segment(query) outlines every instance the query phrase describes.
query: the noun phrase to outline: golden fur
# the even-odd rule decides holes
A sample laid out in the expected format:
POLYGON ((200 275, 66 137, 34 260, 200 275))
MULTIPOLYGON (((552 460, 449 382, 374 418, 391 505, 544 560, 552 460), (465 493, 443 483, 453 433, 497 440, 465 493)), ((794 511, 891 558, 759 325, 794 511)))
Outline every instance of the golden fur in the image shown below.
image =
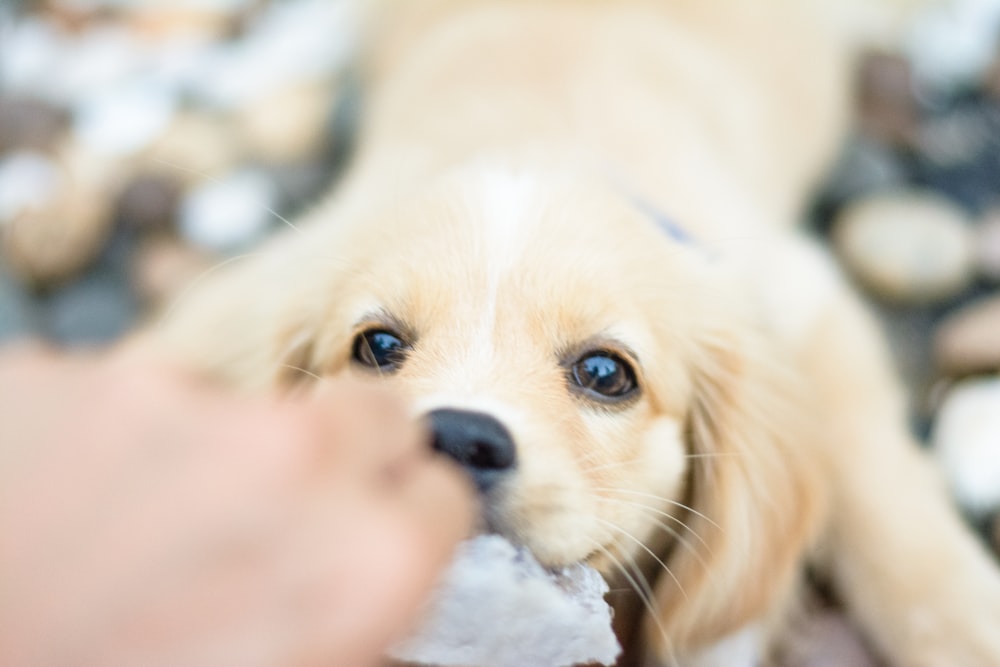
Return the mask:
MULTIPOLYGON (((982 549, 961 526, 935 476, 906 433, 901 395, 875 328, 824 253, 792 232, 797 212, 841 137, 847 88, 844 50, 808 2, 734 2, 531 2, 396 3, 379 21, 369 40, 365 114, 358 153, 338 192, 292 231, 214 280, 195 286, 151 337, 167 352, 251 390, 345 374, 372 373, 350 360, 354 336, 371 325, 403 330, 412 346, 399 369, 383 379, 412 401, 416 413, 444 406, 486 411, 508 426, 518 446, 519 468, 486 508, 492 524, 552 566, 588 558, 613 580, 635 586, 647 601, 639 649, 628 660, 703 666, 706 648, 749 627, 764 653, 782 638, 806 562, 829 574, 853 617, 894 665, 1000 666, 1000 577, 982 549), (622 404, 603 404, 570 389, 564 360, 589 349, 608 349, 634 359, 641 392, 622 404), (693 239, 675 239, 656 224, 656 216, 667 215, 693 239)), ((623 637, 634 617, 624 600, 619 617, 623 637)))

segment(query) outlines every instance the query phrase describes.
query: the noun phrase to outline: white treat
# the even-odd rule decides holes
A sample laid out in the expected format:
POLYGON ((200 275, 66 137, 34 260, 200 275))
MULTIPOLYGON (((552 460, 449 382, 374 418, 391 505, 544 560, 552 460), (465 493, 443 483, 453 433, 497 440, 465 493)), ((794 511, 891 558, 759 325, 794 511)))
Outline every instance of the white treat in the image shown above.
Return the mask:
POLYGON ((479 667, 564 667, 586 663, 613 664, 621 651, 611 627, 612 611, 603 598, 609 588, 596 570, 580 563, 553 573, 544 570, 527 550, 516 548, 502 537, 491 535, 478 537, 461 545, 418 633, 391 651, 392 658, 445 667, 475 665, 479 667))

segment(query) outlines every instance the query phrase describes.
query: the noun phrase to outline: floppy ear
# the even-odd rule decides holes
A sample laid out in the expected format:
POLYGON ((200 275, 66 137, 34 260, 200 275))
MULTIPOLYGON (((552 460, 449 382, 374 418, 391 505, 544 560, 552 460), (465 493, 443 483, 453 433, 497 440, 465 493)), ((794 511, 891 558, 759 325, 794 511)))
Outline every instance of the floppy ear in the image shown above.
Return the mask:
POLYGON ((668 564, 676 578, 661 576, 655 591, 662 616, 658 625, 648 618, 647 637, 661 655, 680 655, 697 650, 758 620, 767 621, 768 610, 792 591, 802 554, 815 536, 822 517, 820 464, 807 458, 809 426, 808 392, 797 391, 792 364, 787 364, 756 335, 745 331, 744 337, 718 337, 697 362, 693 403, 686 427, 688 445, 693 453, 687 501, 694 509, 684 521, 700 538, 692 543, 701 553, 675 548, 668 564))

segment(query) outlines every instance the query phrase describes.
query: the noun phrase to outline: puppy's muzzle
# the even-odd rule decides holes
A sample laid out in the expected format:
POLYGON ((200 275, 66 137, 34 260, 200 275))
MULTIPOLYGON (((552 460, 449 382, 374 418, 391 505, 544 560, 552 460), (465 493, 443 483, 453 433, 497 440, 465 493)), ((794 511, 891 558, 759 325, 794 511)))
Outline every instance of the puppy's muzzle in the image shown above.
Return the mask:
POLYGON ((509 432, 498 420, 484 413, 450 409, 438 409, 428 415, 431 424, 433 448, 458 462, 470 475, 481 493, 485 493, 515 469, 517 460, 515 444, 509 432))

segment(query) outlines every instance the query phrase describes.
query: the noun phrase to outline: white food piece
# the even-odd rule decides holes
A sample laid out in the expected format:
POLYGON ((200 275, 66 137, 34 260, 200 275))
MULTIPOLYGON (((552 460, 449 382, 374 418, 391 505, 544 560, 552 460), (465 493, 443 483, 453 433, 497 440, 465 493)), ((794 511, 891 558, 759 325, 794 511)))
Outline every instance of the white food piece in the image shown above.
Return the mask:
POLYGON ((585 663, 613 664, 621 650, 611 627, 612 610, 603 599, 609 587, 597 571, 581 563, 553 572, 545 571, 525 548, 516 548, 501 536, 489 535, 475 538, 462 544, 434 599, 430 603, 422 626, 415 635, 392 650, 390 656, 401 660, 444 667, 475 665, 479 667, 566 667, 585 663))

